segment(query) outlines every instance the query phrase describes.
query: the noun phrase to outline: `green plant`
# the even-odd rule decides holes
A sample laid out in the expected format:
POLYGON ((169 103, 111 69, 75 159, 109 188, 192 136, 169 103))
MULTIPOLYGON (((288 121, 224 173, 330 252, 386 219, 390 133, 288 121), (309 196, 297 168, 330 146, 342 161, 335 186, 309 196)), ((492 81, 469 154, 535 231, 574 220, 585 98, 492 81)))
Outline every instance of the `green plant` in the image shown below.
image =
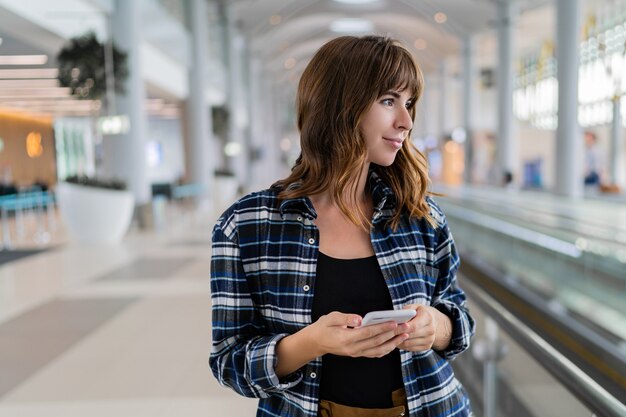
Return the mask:
MULTIPOLYGON (((100 43, 93 31, 81 36, 70 39, 57 55, 58 69, 58 80, 62 86, 71 88, 72 94, 80 99, 100 99, 106 93, 105 48, 104 44, 100 43)), ((128 76, 127 54, 121 51, 113 45, 113 71, 115 79, 114 91, 124 93, 124 82, 128 76)))
POLYGON ((100 188, 116 190, 126 190, 127 186, 125 182, 121 180, 117 179, 107 179, 88 177, 84 175, 74 175, 68 176, 65 180, 65 182, 79 185, 100 188))

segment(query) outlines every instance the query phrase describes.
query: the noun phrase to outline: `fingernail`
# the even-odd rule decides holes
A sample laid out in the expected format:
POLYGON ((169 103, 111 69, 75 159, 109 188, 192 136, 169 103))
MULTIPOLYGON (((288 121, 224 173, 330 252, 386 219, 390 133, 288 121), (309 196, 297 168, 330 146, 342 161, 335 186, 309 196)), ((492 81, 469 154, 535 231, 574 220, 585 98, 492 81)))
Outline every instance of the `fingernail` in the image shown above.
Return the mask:
POLYGON ((351 320, 351 323, 356 326, 359 325, 359 319, 355 317, 354 316, 351 320))

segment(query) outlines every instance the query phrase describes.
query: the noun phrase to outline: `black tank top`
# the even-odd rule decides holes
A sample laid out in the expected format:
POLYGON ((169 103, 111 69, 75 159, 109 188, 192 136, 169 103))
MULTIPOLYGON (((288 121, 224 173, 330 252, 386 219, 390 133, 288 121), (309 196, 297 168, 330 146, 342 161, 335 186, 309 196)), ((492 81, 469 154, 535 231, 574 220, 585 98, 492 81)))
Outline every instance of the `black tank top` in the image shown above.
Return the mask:
MULTIPOLYGON (((356 259, 338 259, 327 256, 320 252, 318 259, 312 313, 312 320, 316 321, 320 317, 333 311, 358 314, 364 316, 368 311, 393 309, 391 298, 383 276, 375 256, 356 259)), ((329 354, 323 355, 321 377, 320 398, 348 406, 366 408, 392 408, 391 392, 403 387, 399 350, 397 349, 382 358, 354 358, 329 354)))

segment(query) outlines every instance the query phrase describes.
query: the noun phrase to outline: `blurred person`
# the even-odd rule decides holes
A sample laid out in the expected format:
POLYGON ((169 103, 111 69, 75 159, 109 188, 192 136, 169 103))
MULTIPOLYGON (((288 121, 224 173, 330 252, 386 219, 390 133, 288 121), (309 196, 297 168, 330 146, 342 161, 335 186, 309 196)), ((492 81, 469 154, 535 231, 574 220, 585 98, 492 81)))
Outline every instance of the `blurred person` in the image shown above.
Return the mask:
POLYGON ((457 286, 458 255, 443 212, 431 197, 426 159, 413 145, 410 137, 417 103, 423 88, 423 76, 407 50, 395 40, 376 36, 355 37, 347 36, 328 41, 315 55, 302 75, 297 92, 297 118, 302 150, 289 176, 266 190, 244 196, 224 212, 213 229, 211 270, 212 342, 210 365, 217 380, 243 396, 260 398, 257 416, 367 417, 435 415, 440 416, 471 416, 470 401, 448 362, 469 347, 475 324, 467 309, 465 293, 457 286), (404 324, 390 322, 360 327, 365 312, 394 309, 415 309, 416 316, 404 324))
POLYGON ((585 149, 585 167, 584 184, 587 186, 599 186, 602 181, 601 175, 603 163, 601 159, 601 154, 599 148, 598 150, 597 138, 596 134, 590 131, 584 131, 585 149))

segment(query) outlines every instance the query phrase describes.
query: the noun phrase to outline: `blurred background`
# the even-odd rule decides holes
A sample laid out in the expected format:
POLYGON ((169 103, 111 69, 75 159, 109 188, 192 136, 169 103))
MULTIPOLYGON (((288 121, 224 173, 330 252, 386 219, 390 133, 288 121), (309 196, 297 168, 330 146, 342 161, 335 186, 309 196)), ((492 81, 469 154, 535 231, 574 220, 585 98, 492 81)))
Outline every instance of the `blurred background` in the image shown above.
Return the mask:
POLYGON ((298 79, 317 48, 336 36, 376 34, 398 38, 414 56, 425 76, 425 90, 417 108, 412 140, 428 158, 433 189, 446 195, 440 198, 463 258, 460 281, 467 292, 480 327, 473 349, 454 363, 456 373, 469 390, 477 416, 626 416, 626 145, 626 0, 54 0, 0 0, 0 416, 147 415, 254 415, 255 401, 237 397, 214 381, 207 364, 210 341, 209 259, 211 227, 223 209, 244 193, 261 189, 286 176, 300 152, 294 105, 298 79))

